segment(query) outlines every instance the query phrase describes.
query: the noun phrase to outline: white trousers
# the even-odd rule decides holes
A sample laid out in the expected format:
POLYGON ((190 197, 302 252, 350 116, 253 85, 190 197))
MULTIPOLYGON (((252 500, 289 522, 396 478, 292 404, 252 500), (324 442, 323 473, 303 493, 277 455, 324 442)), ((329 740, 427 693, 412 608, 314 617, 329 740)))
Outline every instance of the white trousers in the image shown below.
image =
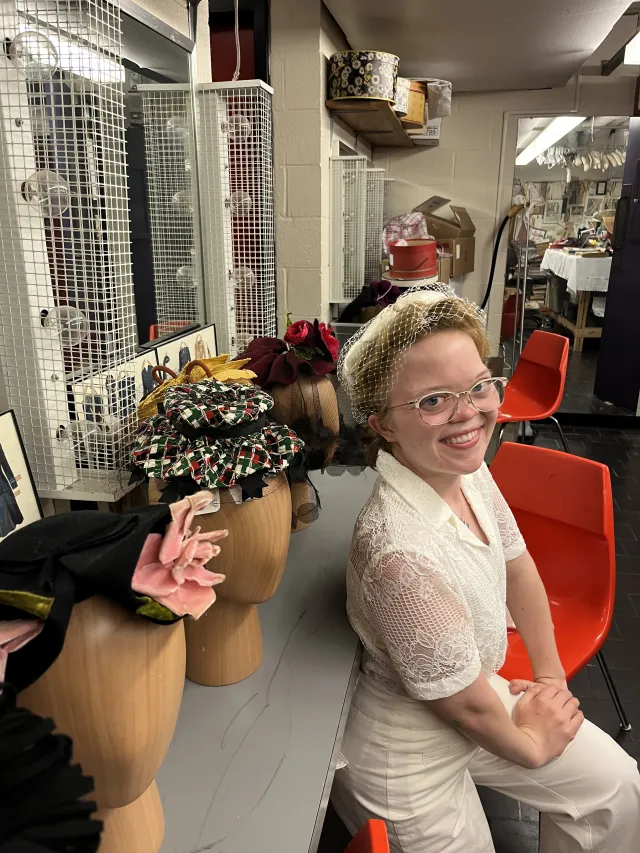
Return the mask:
MULTIPOLYGON (((574 740, 560 757, 541 768, 529 770, 497 757, 474 744, 442 720, 422 702, 388 692, 361 674, 354 696, 341 751, 348 765, 336 772, 331 801, 352 834, 369 818, 383 818, 387 824, 392 853, 495 853, 490 832, 474 783, 486 786, 530 805, 542 812, 540 853, 638 853, 640 849, 640 779, 636 763, 613 739, 586 720, 574 740)), ((511 695, 506 681, 495 675, 490 682, 510 713, 518 698, 511 695)))

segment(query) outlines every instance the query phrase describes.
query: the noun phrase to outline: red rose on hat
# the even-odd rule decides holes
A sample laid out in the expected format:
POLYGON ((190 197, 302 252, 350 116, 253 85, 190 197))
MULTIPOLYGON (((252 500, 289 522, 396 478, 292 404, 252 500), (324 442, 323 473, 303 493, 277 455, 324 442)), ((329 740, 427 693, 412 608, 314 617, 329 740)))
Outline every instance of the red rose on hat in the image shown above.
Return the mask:
POLYGON ((334 334, 333 330, 329 329, 323 321, 318 324, 318 329, 323 343, 331 356, 331 357, 334 362, 337 360, 339 348, 339 343, 334 334))
POLYGON ((284 336, 284 340, 294 346, 305 343, 309 337, 313 332, 313 325, 305 320, 301 320, 292 324, 288 327, 284 336))

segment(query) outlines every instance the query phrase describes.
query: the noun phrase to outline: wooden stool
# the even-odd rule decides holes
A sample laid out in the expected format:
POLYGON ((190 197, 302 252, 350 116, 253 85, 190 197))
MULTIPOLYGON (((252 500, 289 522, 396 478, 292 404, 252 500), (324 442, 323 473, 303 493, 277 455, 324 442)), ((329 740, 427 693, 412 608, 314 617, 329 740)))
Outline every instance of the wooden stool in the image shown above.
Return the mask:
POLYGON ((73 608, 62 652, 47 672, 18 696, 18 703, 41 715, 53 717, 59 731, 73 738, 73 759, 81 765, 84 773, 94 778, 96 800, 105 824, 105 834, 99 853, 157 853, 164 834, 162 809, 154 779, 173 737, 183 691, 185 667, 185 646, 183 621, 167 626, 155 624, 100 596, 94 596, 73 608))

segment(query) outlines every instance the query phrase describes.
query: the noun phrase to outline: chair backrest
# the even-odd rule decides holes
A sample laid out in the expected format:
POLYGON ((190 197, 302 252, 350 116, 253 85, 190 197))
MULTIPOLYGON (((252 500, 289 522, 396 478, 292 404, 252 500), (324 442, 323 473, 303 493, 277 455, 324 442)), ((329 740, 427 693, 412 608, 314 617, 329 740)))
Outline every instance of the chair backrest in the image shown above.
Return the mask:
POLYGON ((548 369, 560 371, 564 376, 568 364, 569 342, 567 338, 563 336, 539 330, 535 330, 531 335, 522 352, 521 359, 548 369))
POLYGON ((540 573, 549 596, 580 596, 598 610, 609 626, 615 592, 615 545, 613 521, 613 504, 609 471, 607 467, 599 463, 558 451, 506 442, 500 447, 491 465, 491 472, 514 515, 540 573))
POLYGON ((345 849, 345 853, 389 853, 389 846, 387 830, 384 821, 376 819, 368 821, 359 831, 355 837, 345 849))
POLYGON ((536 329, 532 334, 523 350, 509 385, 517 387, 525 394, 534 398, 545 405, 551 414, 557 410, 561 403, 564 390, 568 360, 569 345, 568 338, 536 329))

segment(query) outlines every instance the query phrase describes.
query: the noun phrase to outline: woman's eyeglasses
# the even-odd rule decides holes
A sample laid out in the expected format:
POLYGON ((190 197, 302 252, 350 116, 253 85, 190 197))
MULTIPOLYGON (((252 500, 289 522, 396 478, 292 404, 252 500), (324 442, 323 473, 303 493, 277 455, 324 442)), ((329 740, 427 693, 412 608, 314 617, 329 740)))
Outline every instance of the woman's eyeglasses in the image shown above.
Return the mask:
POLYGON ((508 380, 504 377, 497 377, 480 381, 467 391, 457 392, 439 391, 433 392, 406 403, 391 407, 393 409, 407 406, 418 409, 422 420, 429 425, 443 425, 453 420, 458 411, 460 398, 464 397, 479 413, 487 413, 497 410, 504 400, 505 387, 508 380))

